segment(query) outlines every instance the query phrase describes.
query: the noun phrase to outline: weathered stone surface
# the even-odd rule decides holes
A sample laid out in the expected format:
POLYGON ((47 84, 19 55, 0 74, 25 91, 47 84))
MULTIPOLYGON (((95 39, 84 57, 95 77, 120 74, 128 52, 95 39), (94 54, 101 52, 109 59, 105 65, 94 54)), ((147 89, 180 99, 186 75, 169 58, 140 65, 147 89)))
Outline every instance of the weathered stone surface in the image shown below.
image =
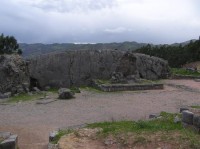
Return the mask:
POLYGON ((11 133, 9 132, 0 132, 0 136, 1 138, 5 138, 5 139, 10 137, 11 135, 11 133))
POLYGON ((181 107, 180 109, 180 113, 181 113, 186 110, 189 110, 189 108, 185 107, 181 107))
POLYGON ((58 93, 59 97, 57 98, 62 99, 70 99, 74 97, 74 93, 69 89, 65 88, 60 88, 58 91, 58 93))
POLYGON ((45 88, 45 86, 56 87, 67 87, 85 85, 90 85, 93 79, 111 79, 112 73, 115 72, 122 72, 125 77, 134 76, 143 78, 148 79, 152 79, 165 78, 169 72, 168 66, 167 62, 161 59, 140 54, 128 54, 124 52, 115 50, 77 50, 75 51, 69 51, 57 53, 53 53, 45 55, 41 55, 30 59, 30 72, 31 78, 33 78, 39 82, 40 87, 45 88))
POLYGON ((143 78, 152 80, 157 79, 163 78, 167 78, 169 74, 169 71, 168 62, 163 60, 163 59, 155 57, 153 57, 143 54, 139 54, 127 52, 122 57, 119 64, 116 69, 117 72, 122 72, 123 76, 126 77, 133 76, 134 74, 135 78, 143 78))
POLYGON ((182 114, 182 122, 192 125, 193 123, 193 118, 194 114, 192 112, 185 110, 187 111, 183 111, 182 114))
POLYGON ((193 125, 199 128, 200 128, 200 115, 194 115, 193 120, 193 125))
POLYGON ((33 87, 33 89, 32 90, 36 92, 40 92, 40 89, 37 87, 33 87))
POLYGON ((24 90, 24 84, 27 84, 29 87, 29 76, 28 63, 23 60, 19 55, 0 55, 0 91, 1 93, 12 92, 12 94, 14 94, 20 92, 24 92, 27 90, 24 90))
POLYGON ((7 132, 3 132, 5 133, 0 133, 1 137, 5 139, 5 140, 0 143, 0 149, 17 149, 18 143, 18 136, 16 135, 11 135, 11 133, 7 132))

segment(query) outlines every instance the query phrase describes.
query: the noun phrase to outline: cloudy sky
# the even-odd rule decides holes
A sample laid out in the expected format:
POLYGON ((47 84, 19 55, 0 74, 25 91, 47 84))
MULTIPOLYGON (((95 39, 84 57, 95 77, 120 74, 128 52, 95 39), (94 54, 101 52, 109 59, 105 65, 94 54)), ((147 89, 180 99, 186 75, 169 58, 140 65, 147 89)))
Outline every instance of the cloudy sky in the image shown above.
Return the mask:
POLYGON ((83 43, 112 42, 132 41, 154 43, 169 43, 180 42, 192 39, 197 39, 200 34, 200 0, 1 0, 0 9, 0 33, 4 33, 6 35, 14 35, 19 42, 34 43, 62 43, 66 42, 83 43))

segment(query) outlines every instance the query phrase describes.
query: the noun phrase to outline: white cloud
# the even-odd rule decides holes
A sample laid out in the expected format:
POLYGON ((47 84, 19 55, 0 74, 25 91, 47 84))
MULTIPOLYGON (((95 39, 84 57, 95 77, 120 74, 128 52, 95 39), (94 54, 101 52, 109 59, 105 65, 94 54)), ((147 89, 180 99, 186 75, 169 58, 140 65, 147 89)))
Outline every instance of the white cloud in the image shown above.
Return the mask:
POLYGON ((117 28, 107 29, 103 30, 108 33, 122 33, 127 31, 129 31, 127 32, 132 31, 132 29, 128 29, 123 27, 119 27, 117 28))

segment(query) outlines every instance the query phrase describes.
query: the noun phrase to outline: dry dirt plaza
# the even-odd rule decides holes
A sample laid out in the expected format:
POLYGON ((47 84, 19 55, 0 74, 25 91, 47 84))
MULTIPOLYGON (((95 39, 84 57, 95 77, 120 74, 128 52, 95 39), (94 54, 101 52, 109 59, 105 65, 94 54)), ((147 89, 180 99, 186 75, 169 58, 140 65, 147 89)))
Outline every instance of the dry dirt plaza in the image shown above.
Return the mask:
MULTIPOLYGON (((77 98, 70 100, 60 100, 47 104, 36 104, 36 100, 18 103, 14 103, 5 105, 0 105, 0 131, 9 131, 19 135, 19 145, 20 149, 46 149, 47 147, 49 132, 59 128, 65 128, 71 126, 79 125, 96 122, 107 121, 148 119, 149 114, 156 113, 160 113, 161 111, 172 112, 179 112, 179 108, 184 105, 200 105, 200 82, 192 80, 163 80, 165 85, 164 90, 130 91, 117 92, 107 93, 84 90, 74 96, 77 98)), ((55 96, 52 95, 52 99, 57 97, 55 96)))

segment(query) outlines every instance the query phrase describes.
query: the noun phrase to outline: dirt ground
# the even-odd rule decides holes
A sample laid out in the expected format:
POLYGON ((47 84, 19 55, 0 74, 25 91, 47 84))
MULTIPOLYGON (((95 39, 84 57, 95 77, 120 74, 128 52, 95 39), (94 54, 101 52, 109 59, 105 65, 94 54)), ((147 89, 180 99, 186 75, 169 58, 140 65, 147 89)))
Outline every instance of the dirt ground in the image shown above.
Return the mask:
POLYGON ((59 128, 63 128, 71 126, 103 121, 124 120, 132 120, 147 119, 149 114, 162 112, 160 111, 173 112, 179 112, 179 108, 184 105, 200 105, 200 82, 196 82, 193 80, 164 80, 165 86, 165 90, 137 91, 131 91, 111 93, 99 93, 91 91, 83 91, 79 94, 76 94, 76 98, 71 100, 61 100, 46 104, 36 104, 36 101, 32 101, 28 102, 5 105, 0 105, 0 131, 9 131, 19 135, 19 145, 20 149, 47 149, 48 137, 49 132, 59 128))

